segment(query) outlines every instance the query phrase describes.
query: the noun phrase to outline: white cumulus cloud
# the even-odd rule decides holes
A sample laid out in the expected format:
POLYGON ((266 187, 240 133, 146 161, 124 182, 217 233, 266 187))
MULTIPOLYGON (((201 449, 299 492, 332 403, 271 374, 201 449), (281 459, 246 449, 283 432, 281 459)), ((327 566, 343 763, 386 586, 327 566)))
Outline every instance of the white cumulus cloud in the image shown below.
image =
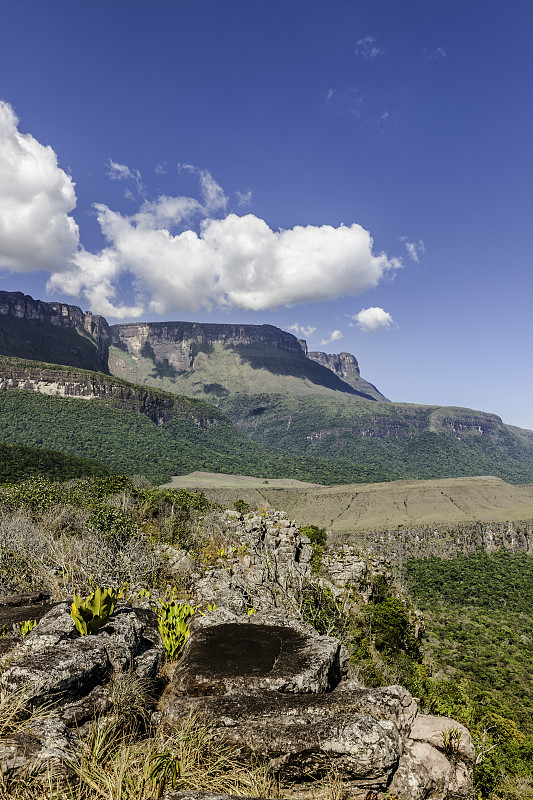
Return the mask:
POLYGON ((339 340, 344 337, 341 331, 336 329, 330 333, 329 337, 325 338, 326 339, 321 340, 320 345, 327 345, 339 340))
POLYGON ((51 147, 42 145, 31 134, 21 134, 18 129, 19 120, 8 103, 0 102, 0 267, 17 272, 27 272, 42 269, 60 270, 78 249, 79 233, 77 223, 68 213, 76 207, 75 183, 58 165, 56 154, 51 147))
MULTIPOLYGON (((210 173, 189 164, 178 166, 198 178, 199 197, 161 195, 153 200, 142 195, 137 212, 127 215, 100 203, 93 205, 106 244, 100 252, 91 252, 80 245, 77 224, 69 213, 77 205, 73 180, 58 166, 56 153, 28 134, 20 134, 16 115, 10 105, 0 102, 0 268, 16 271, 49 270, 48 289, 87 299, 93 311, 121 318, 140 315, 148 309, 160 314, 213 308, 259 310, 332 300, 344 296, 354 296, 377 286, 384 278, 402 266, 400 260, 373 251, 372 235, 360 225, 311 225, 273 231, 264 220, 252 214, 240 215, 226 212, 228 197, 210 173), (125 285, 135 290, 133 304, 122 305, 118 296, 125 285)), ((144 189, 140 172, 110 159, 107 166, 108 175, 114 180, 130 180, 144 189)))
POLYGON ((310 338, 316 331, 316 327, 310 326, 303 326, 296 323, 289 326, 289 330, 293 332, 296 336, 303 338, 310 338))
MULTIPOLYGON (((198 233, 189 228, 174 235, 170 230, 198 209, 195 200, 180 198, 160 198, 152 203, 145 202, 137 214, 127 217, 101 204, 96 206, 97 218, 108 245, 104 251, 113 264, 113 274, 108 269, 105 278, 112 281, 126 271, 150 298, 149 309, 162 314, 178 309, 194 312, 215 307, 260 310, 335 299, 343 295, 356 295, 376 286, 386 274, 402 265, 384 254, 373 255, 371 234, 360 226, 297 226, 289 230, 273 231, 264 220, 250 214, 243 216, 230 214, 220 219, 208 218, 203 220, 198 233)), ((74 276, 53 275, 49 286, 58 289, 75 284, 82 293, 93 292, 101 277, 101 254, 93 255, 94 275, 90 267, 91 254, 84 253, 82 270, 77 259, 74 276)))
POLYGON ((388 328, 395 323, 390 314, 379 307, 370 307, 362 309, 359 313, 352 316, 352 319, 363 332, 372 333, 382 328, 388 328))

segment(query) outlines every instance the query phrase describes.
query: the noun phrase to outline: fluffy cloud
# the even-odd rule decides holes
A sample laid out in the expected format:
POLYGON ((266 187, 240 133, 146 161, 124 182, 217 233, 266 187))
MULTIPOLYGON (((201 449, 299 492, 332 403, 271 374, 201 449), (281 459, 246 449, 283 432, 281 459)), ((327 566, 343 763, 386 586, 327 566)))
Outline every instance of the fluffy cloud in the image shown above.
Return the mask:
POLYGON ((51 147, 41 145, 31 134, 23 134, 18 131, 18 120, 11 106, 4 102, 0 102, 0 267, 18 272, 26 272, 41 269, 60 269, 77 252, 79 237, 78 226, 69 213, 77 205, 73 180, 58 165, 56 155, 51 147))
MULTIPOLYGON (((58 165, 54 151, 18 131, 18 121, 10 105, 0 102, 0 267, 22 272, 43 269, 51 271, 48 289, 87 299, 93 311, 121 318, 141 315, 147 308, 160 314, 216 308, 260 310, 336 299, 344 295, 354 296, 378 285, 383 278, 401 266, 401 262, 382 253, 374 254, 371 234, 358 224, 343 226, 299 226, 285 230, 272 230, 265 221, 252 214, 240 216, 226 211, 228 198, 209 172, 188 164, 178 166, 198 178, 200 198, 162 195, 153 200, 142 197, 137 212, 127 216, 100 203, 93 206, 107 246, 95 254, 79 245, 78 226, 69 213, 76 205, 74 182, 58 165), (117 298, 126 281, 137 292, 133 304, 121 305, 117 298)), ((140 172, 110 159, 107 173, 114 180, 132 180, 144 191, 140 172)))
POLYGON ((128 218, 102 204, 96 206, 98 221, 109 246, 100 254, 83 253, 71 275, 52 275, 50 287, 66 291, 69 285, 89 296, 97 290, 104 294, 120 273, 128 272, 149 298, 149 309, 162 314, 179 309, 194 312, 215 307, 260 310, 335 299, 343 295, 356 295, 376 286, 387 273, 401 265, 384 254, 373 255, 371 235, 360 226, 298 226, 289 230, 273 231, 265 221, 251 214, 243 216, 230 214, 220 219, 209 218, 202 221, 198 234, 190 228, 174 235, 171 229, 199 210, 197 202, 189 198, 163 198, 151 203, 145 202, 138 213, 128 218), (109 266, 102 274, 103 261, 109 266))
POLYGON ((392 316, 379 307, 369 307, 371 308, 362 309, 359 313, 352 316, 352 319, 363 332, 372 333, 381 328, 388 328, 394 324, 392 316))
POLYGON ((298 324, 297 322, 289 326, 289 328, 296 336, 303 338, 310 338, 316 331, 316 327, 310 326, 305 327, 298 324))
POLYGON ((321 340, 320 345, 327 345, 339 340, 344 337, 340 330, 335 330, 330 333, 329 337, 325 338, 326 339, 321 340))

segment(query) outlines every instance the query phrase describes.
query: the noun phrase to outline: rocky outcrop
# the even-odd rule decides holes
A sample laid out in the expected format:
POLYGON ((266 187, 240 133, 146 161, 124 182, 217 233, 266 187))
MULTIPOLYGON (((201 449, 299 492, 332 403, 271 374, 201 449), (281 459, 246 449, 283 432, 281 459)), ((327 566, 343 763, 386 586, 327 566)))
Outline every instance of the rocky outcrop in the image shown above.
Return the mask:
POLYGON ((311 577, 311 557, 312 551, 309 539, 300 533, 299 527, 282 512, 252 513, 242 516, 236 512, 226 511, 221 518, 221 532, 236 544, 220 553, 219 562, 195 585, 195 595, 198 602, 213 603, 236 612, 250 610, 282 609, 296 611, 301 590, 311 577))
POLYGON ((352 354, 345 352, 338 354, 328 354, 324 352, 316 351, 307 352, 308 358, 320 364, 331 371, 363 395, 370 399, 382 401, 387 401, 387 399, 374 385, 363 379, 360 375, 360 371, 357 359, 352 354))
POLYGON ((451 558, 481 551, 492 553, 503 550, 513 553, 526 553, 533 556, 533 523, 531 519, 518 522, 492 523, 474 522, 454 525, 400 526, 390 530, 359 532, 350 536, 355 552, 362 553, 368 558, 386 558, 391 564, 402 564, 408 557, 421 558, 437 557, 442 558, 451 558))
POLYGON ((196 355, 200 352, 207 352, 216 344, 227 346, 266 347, 302 355, 302 345, 295 336, 269 324, 259 325, 220 324, 188 322, 153 322, 151 323, 133 323, 112 325, 110 329, 110 343, 136 357, 144 356, 152 359, 157 364, 172 368, 178 372, 187 372, 193 369, 196 355))
MULTIPOLYGON (((295 787, 304 798, 329 767, 342 777, 343 789, 355 798, 377 797, 385 790, 400 800, 468 798, 472 795, 470 778, 474 755, 468 731, 452 719, 417 715, 417 701, 400 685, 368 690, 353 681, 340 680, 343 669, 331 672, 331 647, 321 648, 321 640, 330 640, 306 629, 307 643, 302 651, 291 646, 296 642, 287 637, 287 653, 280 641, 280 625, 271 625, 267 615, 262 619, 234 617, 231 623, 217 619, 216 615, 208 615, 192 632, 164 703, 162 725, 171 730, 191 714, 199 714, 210 722, 216 736, 236 746, 244 753, 251 753, 267 760, 285 783, 295 787), (286 680, 301 673, 301 663, 307 667, 305 680, 286 680), (328 682, 316 683, 313 674, 329 674, 328 682), (306 648, 314 654, 299 661, 306 648), (212 656, 223 644, 220 660, 212 656)), ((286 620, 287 630, 292 630, 291 620, 286 620)))
MULTIPOLYGON (((108 371, 107 363, 109 340, 109 327, 105 318, 99 315, 93 315, 91 311, 83 312, 78 306, 54 302, 46 302, 34 299, 30 296, 19 292, 10 292, 0 291, 0 316, 37 323, 41 323, 44 327, 35 332, 41 339, 39 346, 43 353, 46 349, 47 327, 68 329, 81 335, 85 340, 89 339, 95 350, 94 364, 81 363, 77 361, 57 362, 58 363, 68 363, 74 366, 88 366, 104 372, 108 371)), ((83 359, 83 354, 78 351, 72 354, 83 359)), ((51 340, 49 345, 52 352, 56 349, 51 340)), ((5 354, 21 356, 21 353, 6 352, 5 354)), ((53 358, 42 357, 43 360, 53 361, 53 358)), ((29 328, 26 335, 32 335, 32 329, 29 328)), ((79 342, 79 347, 83 350, 83 342, 79 342)), ((52 341, 53 336, 48 334, 52 341)))
POLYGON ((311 351, 307 353, 308 358, 313 360, 334 372, 342 378, 347 378, 360 375, 360 372, 357 360, 352 354, 345 352, 338 354, 326 354, 325 352, 311 351))

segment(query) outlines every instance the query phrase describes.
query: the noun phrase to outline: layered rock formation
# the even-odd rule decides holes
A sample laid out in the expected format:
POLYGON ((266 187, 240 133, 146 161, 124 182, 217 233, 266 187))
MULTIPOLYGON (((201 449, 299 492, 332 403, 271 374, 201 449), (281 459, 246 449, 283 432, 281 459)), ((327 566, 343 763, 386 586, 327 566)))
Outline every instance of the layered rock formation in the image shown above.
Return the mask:
POLYGON ((64 363, 69 365, 89 368, 104 372, 108 371, 107 360, 109 341, 109 326, 104 317, 83 311, 77 306, 55 302, 44 302, 18 292, 10 292, 0 291, 0 352, 9 356, 26 357, 56 363, 64 363), (12 327, 16 338, 22 338, 22 350, 13 351, 17 344, 9 335, 12 327), (58 337, 57 328, 68 332, 61 343, 58 337))
POLYGON ((253 325, 219 324, 188 322, 165 322, 161 323, 134 323, 113 325, 110 329, 110 343, 137 357, 143 356, 153 359, 155 363, 172 367, 179 373, 193 370, 195 356, 201 351, 205 351, 217 344, 225 346, 242 346, 265 347, 301 354, 302 348, 299 340, 291 334, 271 325, 253 325))
POLYGON ((25 365, 18 361, 0 357, 0 390, 16 390, 31 391, 51 396, 87 400, 98 400, 106 404, 125 410, 135 411, 146 416, 157 425, 162 425, 169 421, 177 409, 182 416, 206 429, 217 422, 217 415, 201 412, 186 408, 170 395, 162 394, 139 387, 132 386, 115 379, 97 373, 59 367, 34 365, 30 361, 25 365))

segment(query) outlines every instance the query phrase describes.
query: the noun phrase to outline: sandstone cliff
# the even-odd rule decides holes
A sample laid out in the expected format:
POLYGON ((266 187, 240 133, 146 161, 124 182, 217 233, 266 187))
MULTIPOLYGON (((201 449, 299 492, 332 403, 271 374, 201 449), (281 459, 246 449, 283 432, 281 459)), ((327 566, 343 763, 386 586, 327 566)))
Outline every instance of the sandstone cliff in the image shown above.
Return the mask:
POLYGON ((272 348, 301 355, 302 347, 298 339, 291 334, 271 325, 251 325, 180 322, 144 323, 114 324, 110 329, 111 344, 137 357, 144 356, 152 359, 158 364, 165 364, 180 372, 193 370, 195 357, 199 352, 207 350, 217 344, 228 346, 248 346, 272 348))
POLYGON ((0 291, 0 353, 4 355, 26 358, 64 364, 107 372, 107 356, 109 341, 109 327, 104 317, 83 311, 78 306, 54 302, 44 302, 18 292, 10 292, 0 291))
POLYGON ((163 425, 171 419, 176 409, 179 413, 202 428, 207 428, 216 423, 218 419, 217 413, 213 408, 213 414, 203 413, 197 409, 186 408, 186 404, 191 402, 173 396, 146 388, 130 385, 120 380, 98 373, 52 365, 41 364, 0 357, 0 390, 24 390, 57 397, 99 401, 122 410, 135 411, 146 416, 157 425, 163 425))
POLYGON ((358 362, 355 356, 346 352, 342 352, 339 354, 329 354, 319 351, 310 351, 306 353, 308 358, 320 364, 333 372, 343 380, 357 390, 366 394, 372 399, 386 401, 387 399, 374 385, 365 380, 361 377, 358 362))

